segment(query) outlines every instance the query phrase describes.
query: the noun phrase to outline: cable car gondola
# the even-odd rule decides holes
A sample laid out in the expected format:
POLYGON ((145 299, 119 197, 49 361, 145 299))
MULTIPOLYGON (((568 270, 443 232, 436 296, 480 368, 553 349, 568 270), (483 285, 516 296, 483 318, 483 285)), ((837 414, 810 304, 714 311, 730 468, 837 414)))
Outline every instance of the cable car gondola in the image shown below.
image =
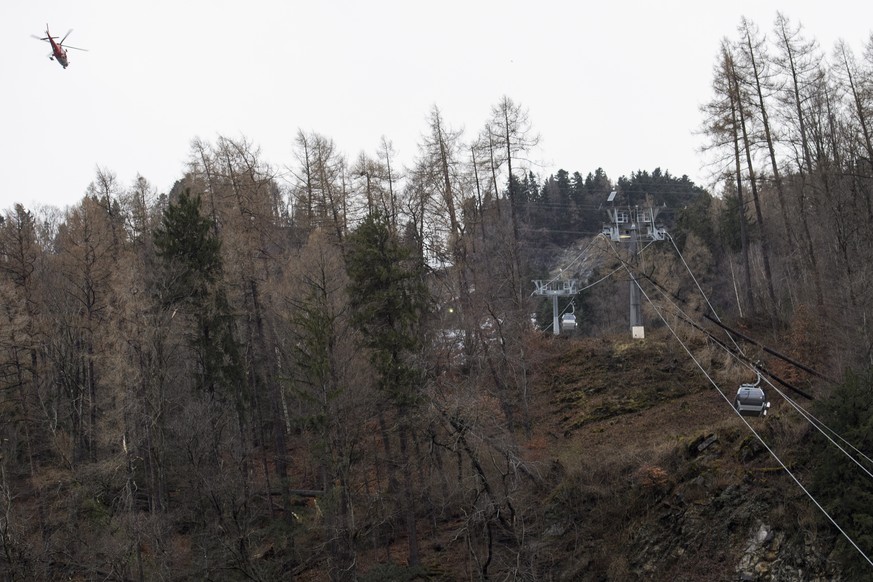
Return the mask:
POLYGON ((737 392, 735 400, 735 408, 742 416, 765 416, 770 405, 766 398, 764 390, 760 387, 761 377, 759 372, 757 382, 753 384, 741 384, 737 392))

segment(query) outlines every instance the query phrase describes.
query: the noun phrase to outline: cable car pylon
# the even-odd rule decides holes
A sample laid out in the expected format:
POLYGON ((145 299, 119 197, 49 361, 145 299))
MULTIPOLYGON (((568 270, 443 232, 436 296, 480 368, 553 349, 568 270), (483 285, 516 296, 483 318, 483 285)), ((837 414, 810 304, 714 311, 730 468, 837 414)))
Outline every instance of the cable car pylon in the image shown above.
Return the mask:
MULTIPOLYGON (((642 241, 662 241, 668 237, 665 227, 658 225, 656 221, 660 208, 652 206, 647 207, 629 206, 623 208, 615 206, 616 191, 612 191, 606 201, 612 205, 606 209, 610 221, 603 226, 602 233, 614 242, 629 243, 629 249, 630 261, 636 262, 638 244, 642 241)), ((644 327, 642 318, 640 288, 634 274, 630 273, 630 287, 629 324, 633 339, 644 339, 645 335, 644 327)))

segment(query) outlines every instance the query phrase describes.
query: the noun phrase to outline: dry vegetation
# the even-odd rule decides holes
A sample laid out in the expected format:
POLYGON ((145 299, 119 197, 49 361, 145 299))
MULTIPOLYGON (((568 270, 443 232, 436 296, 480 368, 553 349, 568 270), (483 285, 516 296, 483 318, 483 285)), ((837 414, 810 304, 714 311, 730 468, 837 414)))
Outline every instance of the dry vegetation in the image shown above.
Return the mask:
POLYGON ((299 131, 288 171, 277 172, 246 138, 192 142, 188 169, 169 192, 160 194, 141 176, 128 187, 101 167, 82 201, 66 210, 15 206, 0 216, 0 553, 0 577, 12 579, 408 580, 413 579, 615 580, 831 579, 841 541, 802 492, 751 432, 753 427, 784 463, 873 547, 873 489, 820 451, 818 435, 774 391, 770 416, 742 422, 731 410, 732 392, 755 376, 699 331, 716 312, 740 331, 821 372, 814 375, 749 343, 746 354, 784 382, 830 405, 826 411, 864 449, 873 448, 871 289, 873 180, 870 126, 873 45, 860 61, 841 47, 832 63, 781 14, 768 37, 746 20, 719 51, 703 124, 718 190, 712 193, 658 168, 611 181, 602 170, 536 176, 525 164, 537 138, 524 107, 503 96, 482 129, 468 140, 433 107, 413 165, 401 169, 389 140, 352 162, 327 135, 299 131), (531 330, 531 312, 552 307, 531 296, 531 279, 586 284, 571 301, 581 326, 570 339, 540 335, 531 330), (604 199, 619 208, 662 208, 669 235, 637 252, 602 231, 604 199), (651 301, 642 305, 649 337, 635 342, 626 337, 628 280, 634 278, 651 301), (684 346, 661 326, 674 326, 684 346))
MULTIPOLYGON (((641 342, 620 336, 601 338, 534 338, 531 358, 538 360, 533 377, 533 430, 518 450, 529 477, 513 496, 530 546, 531 573, 543 580, 736 580, 751 533, 765 523, 781 541, 770 549, 772 560, 780 549, 796 560, 783 546, 824 541, 826 547, 834 537, 816 510, 736 415, 677 342, 660 332, 641 342)), ((401 536, 389 548, 358 556, 364 579, 431 580, 477 579, 476 564, 462 533, 469 524, 464 515, 450 513, 423 527, 422 568, 417 575, 395 565, 404 563, 405 541, 401 536)), ((794 470, 804 476, 802 444, 808 429, 777 397, 768 418, 750 418, 749 423, 794 470)), ((695 355, 730 398, 738 383, 750 380, 746 369, 723 357, 723 352, 699 342, 695 355)), ((306 579, 327 580, 326 576, 310 572, 306 579)), ((825 570, 824 560, 813 568, 825 570)))

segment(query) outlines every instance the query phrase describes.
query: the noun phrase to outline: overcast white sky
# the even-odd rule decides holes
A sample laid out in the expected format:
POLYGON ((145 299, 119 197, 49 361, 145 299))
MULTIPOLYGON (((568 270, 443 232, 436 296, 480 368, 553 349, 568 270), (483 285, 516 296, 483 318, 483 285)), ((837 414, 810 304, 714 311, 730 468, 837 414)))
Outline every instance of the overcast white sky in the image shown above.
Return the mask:
POLYGON ((709 99, 713 67, 722 37, 734 39, 742 15, 769 33, 778 10, 797 23, 829 53, 840 37, 860 55, 873 27, 873 3, 846 0, 598 1, 443 0, 435 3, 412 0, 250 0, 233 2, 214 0, 89 1, 51 0, 4 3, 0 18, 0 211, 16 203, 64 206, 79 202, 98 167, 113 171, 126 186, 140 173, 163 193, 183 174, 192 138, 245 137, 261 147, 264 159, 276 168, 290 164, 296 130, 315 131, 332 139, 352 161, 362 150, 374 154, 383 135, 393 142, 400 163, 410 164, 433 104, 439 107, 450 126, 470 138, 482 128, 492 107, 504 94, 525 107, 542 142, 533 156, 543 164, 536 172, 545 176, 561 168, 586 174, 601 166, 613 180, 637 170, 663 169, 705 185, 708 177, 698 152, 699 106, 709 99), (71 51, 68 70, 48 60, 49 46, 30 37, 42 34, 48 22, 54 36, 75 29, 66 42, 90 52, 71 51))

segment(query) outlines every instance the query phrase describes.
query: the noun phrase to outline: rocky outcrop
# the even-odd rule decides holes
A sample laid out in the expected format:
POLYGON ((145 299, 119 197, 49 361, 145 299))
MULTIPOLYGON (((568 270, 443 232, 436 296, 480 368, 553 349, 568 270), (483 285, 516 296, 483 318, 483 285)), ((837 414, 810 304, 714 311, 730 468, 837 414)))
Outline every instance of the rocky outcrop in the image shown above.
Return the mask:
POLYGON ((798 539, 793 542, 786 543, 787 536, 786 532, 775 530, 764 522, 760 522, 750 531, 737 566, 738 579, 747 582, 762 580, 785 582, 831 582, 843 580, 837 569, 825 557, 828 551, 827 545, 815 539, 812 535, 802 532, 798 539))

